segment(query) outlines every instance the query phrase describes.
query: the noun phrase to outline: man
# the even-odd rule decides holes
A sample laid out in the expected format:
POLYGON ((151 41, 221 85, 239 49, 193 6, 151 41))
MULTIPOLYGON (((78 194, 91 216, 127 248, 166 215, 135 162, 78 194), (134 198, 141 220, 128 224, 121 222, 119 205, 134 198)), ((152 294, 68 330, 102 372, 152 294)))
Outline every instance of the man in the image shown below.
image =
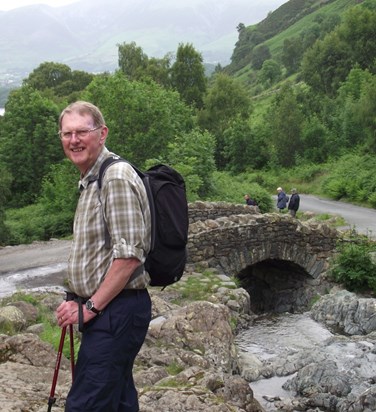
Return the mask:
POLYGON ((139 411, 137 392, 133 380, 132 371, 134 360, 144 341, 151 318, 151 303, 147 288, 151 278, 142 267, 150 247, 150 232, 151 228, 149 204, 143 183, 131 166, 125 162, 118 162, 110 166, 104 175, 102 188, 100 192, 96 181, 101 163, 111 154, 105 146, 108 130, 102 115, 98 108, 90 103, 80 101, 71 104, 61 112, 59 123, 59 133, 65 154, 80 171, 80 196, 75 215, 73 240, 68 266, 68 281, 70 289, 75 295, 75 300, 67 300, 58 307, 56 313, 58 324, 63 327, 83 321, 83 333, 72 386, 67 397, 65 412, 72 412, 135 412, 139 411), (111 248, 105 248, 105 224, 105 219, 111 238, 111 248))
POLYGON ((296 213, 299 208, 300 204, 300 197, 298 193, 296 188, 293 188, 291 191, 292 194, 289 202, 288 207, 289 212, 292 217, 296 217, 296 213))

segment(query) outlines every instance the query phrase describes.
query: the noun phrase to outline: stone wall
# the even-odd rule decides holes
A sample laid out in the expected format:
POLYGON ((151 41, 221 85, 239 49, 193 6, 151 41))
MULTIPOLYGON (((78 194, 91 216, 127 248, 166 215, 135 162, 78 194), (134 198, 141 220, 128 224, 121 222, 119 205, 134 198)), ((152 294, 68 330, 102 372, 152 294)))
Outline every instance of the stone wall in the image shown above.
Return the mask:
POLYGON ((253 215, 259 213, 259 210, 257 206, 250 206, 243 204, 233 204, 226 202, 206 202, 199 201, 192 203, 188 203, 189 219, 190 224, 194 223, 198 221, 213 220, 217 219, 221 217, 227 217, 238 214, 251 214, 253 215))

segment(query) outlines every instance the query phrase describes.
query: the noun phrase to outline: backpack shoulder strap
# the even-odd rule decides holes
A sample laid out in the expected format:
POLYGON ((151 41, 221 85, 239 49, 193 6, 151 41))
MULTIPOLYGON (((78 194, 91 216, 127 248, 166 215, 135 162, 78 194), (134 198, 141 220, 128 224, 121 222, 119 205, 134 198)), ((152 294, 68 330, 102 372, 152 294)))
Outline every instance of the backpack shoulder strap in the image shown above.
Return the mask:
MULTIPOLYGON (((156 215, 153 196, 148 175, 144 173, 136 167, 131 163, 117 155, 111 155, 102 162, 104 163, 101 164, 97 179, 99 191, 101 190, 103 181, 103 177, 108 167, 114 163, 121 162, 125 162, 129 164, 136 172, 143 182, 147 194, 151 216, 151 239, 150 252, 154 249, 155 244, 156 232, 156 215)), ((110 241, 110 235, 105 221, 105 247, 109 249, 111 244, 110 241)))

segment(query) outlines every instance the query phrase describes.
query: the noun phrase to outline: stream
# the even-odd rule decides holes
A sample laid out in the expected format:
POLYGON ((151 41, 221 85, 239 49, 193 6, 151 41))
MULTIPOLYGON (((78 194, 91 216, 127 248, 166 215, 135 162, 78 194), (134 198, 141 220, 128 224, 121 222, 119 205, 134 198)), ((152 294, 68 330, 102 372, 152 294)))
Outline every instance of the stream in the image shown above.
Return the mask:
MULTIPOLYGON (((327 339, 334 335, 328 329, 311 319, 309 312, 301 314, 270 314, 262 316, 251 327, 240 332, 236 338, 237 349, 245 355, 249 354, 254 356, 261 361, 266 361, 273 362, 274 359, 292 352, 299 352, 306 349, 312 349, 319 346, 327 339)), ((283 377, 276 376, 271 378, 257 380, 250 383, 252 389, 255 397, 260 403, 266 411, 275 411, 273 403, 267 399, 284 398, 293 398, 295 395, 284 390, 282 386, 287 380, 293 377, 293 375, 283 377)), ((337 355, 344 357, 343 348, 338 347, 338 351, 337 355)))

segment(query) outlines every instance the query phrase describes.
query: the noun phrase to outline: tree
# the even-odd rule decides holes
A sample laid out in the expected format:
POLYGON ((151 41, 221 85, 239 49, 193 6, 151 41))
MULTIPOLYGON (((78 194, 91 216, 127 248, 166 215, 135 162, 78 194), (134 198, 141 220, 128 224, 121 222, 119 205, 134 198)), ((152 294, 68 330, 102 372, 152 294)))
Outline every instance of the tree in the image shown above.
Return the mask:
POLYGON ((262 65, 263 65, 264 61, 271 58, 271 54, 269 49, 267 45, 263 44, 257 46, 252 50, 251 65, 253 69, 257 70, 261 69, 262 65))
POLYGON ((275 83, 281 78, 282 72, 280 65, 274 60, 270 59, 264 61, 263 65, 260 71, 259 76, 261 82, 267 86, 271 86, 275 83))
POLYGON ((223 151, 225 146, 224 135, 224 131, 230 126, 231 121, 239 117, 242 119, 248 119, 251 111, 251 102, 249 96, 240 83, 224 73, 219 73, 215 75, 213 83, 204 99, 204 109, 198 114, 198 119, 201 129, 210 131, 216 137, 216 151, 215 155, 217 167, 222 170, 225 166, 226 162, 223 151))
POLYGON ((359 103, 355 115, 357 120, 363 125, 366 138, 366 148, 370 149, 372 153, 376 153, 376 119, 375 115, 376 111, 376 75, 373 75, 371 81, 368 83, 363 83, 362 87, 362 91, 359 99, 359 103))
POLYGON ((11 187, 12 195, 8 205, 15 207, 21 207, 33 203, 40 193, 42 180, 52 164, 60 160, 64 157, 60 142, 57 133, 57 125, 59 110, 56 105, 29 86, 25 86, 11 92, 7 103, 0 136, 1 141, 0 152, 0 161, 11 174, 13 179, 11 187))
POLYGON ((167 53, 162 59, 154 58, 149 58, 147 66, 144 73, 141 77, 141 80, 149 78, 151 79, 160 85, 166 88, 170 88, 171 86, 170 70, 171 62, 171 55, 167 53))
POLYGON ((289 38, 284 40, 282 54, 281 58, 282 62, 286 68, 288 74, 295 73, 299 68, 303 53, 303 48, 302 41, 300 37, 289 38))
POLYGON ((310 85, 315 92, 328 94, 330 96, 334 96, 340 84, 346 77, 351 67, 351 55, 348 44, 341 40, 337 32, 332 32, 322 40, 319 40, 304 54, 302 62, 302 76, 306 83, 310 85))
POLYGON ((168 162, 174 166, 184 177, 186 182, 188 198, 190 202, 206 196, 212 191, 212 175, 216 169, 214 156, 215 148, 215 138, 208 132, 202 132, 197 129, 194 129, 177 137, 169 146, 168 162))
POLYGON ((180 98, 179 94, 175 91, 165 89, 152 81, 146 82, 130 81, 122 72, 118 71, 114 75, 98 76, 88 87, 84 97, 101 108, 110 130, 109 137, 107 141, 108 147, 112 150, 133 162, 137 166, 142 167, 147 159, 162 159, 167 157, 168 145, 178 135, 188 131, 193 127, 192 111, 180 98))
POLYGON ((342 148, 348 149, 357 146, 366 144, 368 134, 366 130, 366 124, 365 119, 359 114, 373 107, 372 102, 367 102, 365 107, 362 99, 372 90, 373 76, 368 70, 363 70, 358 67, 351 70, 349 74, 338 90, 338 96, 335 101, 336 105, 336 112, 334 117, 336 122, 336 128, 339 132, 337 140, 337 144, 342 148))
POLYGON ((374 63, 376 56, 376 43, 369 40, 374 38, 376 34, 376 11, 361 7, 352 7, 345 15, 343 22, 321 40, 318 40, 304 55, 302 63, 302 75, 304 80, 312 87, 315 92, 323 92, 331 96, 335 96, 337 90, 340 85, 346 78, 351 69, 358 66, 363 69, 374 69, 374 63))
POLYGON ((171 81, 172 85, 180 94, 186 103, 196 108, 202 108, 203 104, 203 100, 206 90, 206 85, 205 68, 204 68, 202 55, 194 49, 193 45, 189 44, 179 44, 176 57, 176 60, 171 69, 171 81))
POLYGON ((148 56, 144 53, 142 48, 137 46, 135 42, 127 43, 118 44, 118 64, 120 69, 125 76, 130 80, 138 80, 145 70, 147 66, 148 62, 148 56))
POLYGON ((44 96, 59 100, 58 98, 65 97, 70 101, 73 101, 80 91, 81 92, 91 82, 94 77, 93 74, 78 70, 72 71, 70 67, 64 64, 51 62, 44 62, 37 67, 24 81, 23 84, 31 87, 41 92, 44 96))
POLYGON ((257 169, 265 165, 264 146, 259 140, 253 131, 248 120, 238 117, 232 121, 230 127, 224 131, 224 136, 225 146, 224 151, 227 163, 225 168, 235 174, 241 173, 251 169, 257 169))
POLYGON ((5 206, 12 192, 10 191, 12 179, 11 174, 7 171, 5 167, 0 167, 0 245, 4 245, 8 243, 9 232, 7 227, 5 224, 5 206))
POLYGON ((29 74, 28 78, 24 80, 24 84, 29 86, 37 90, 42 91, 48 88, 53 89, 66 81, 71 79, 71 68, 64 64, 52 62, 43 62, 35 69, 29 74))
POLYGON ((303 147, 301 138, 304 121, 304 117, 298 103, 294 92, 290 85, 285 85, 276 96, 269 110, 268 119, 271 129, 271 140, 275 153, 276 158, 275 161, 277 165, 288 167, 294 166, 296 162, 297 156, 301 156, 303 152, 303 147))

